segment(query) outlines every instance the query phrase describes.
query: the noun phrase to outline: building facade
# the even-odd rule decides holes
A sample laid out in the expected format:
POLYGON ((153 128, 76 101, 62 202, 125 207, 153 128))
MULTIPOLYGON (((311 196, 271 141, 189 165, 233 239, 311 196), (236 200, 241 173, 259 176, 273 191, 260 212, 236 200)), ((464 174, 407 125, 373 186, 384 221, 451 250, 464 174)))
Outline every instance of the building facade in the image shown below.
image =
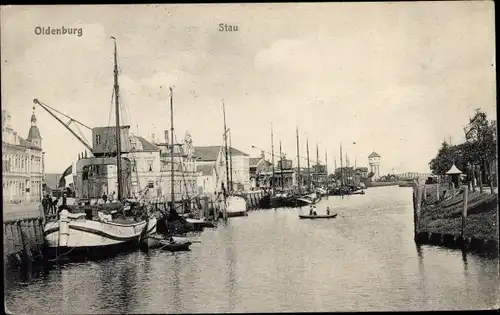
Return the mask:
POLYGON ((249 169, 250 185, 251 189, 260 188, 267 188, 271 187, 272 174, 273 166, 271 162, 267 161, 265 157, 265 153, 262 151, 260 157, 256 158, 249 158, 249 169))
POLYGON ((277 167, 275 170, 275 176, 273 180, 275 189, 282 190, 282 189, 287 190, 293 187, 296 183, 296 178, 295 173, 293 169, 293 164, 291 160, 285 158, 281 158, 283 159, 278 160, 277 167))
POLYGON ((41 201, 43 193, 42 188, 44 177, 44 153, 42 150, 42 138, 37 125, 37 119, 33 108, 33 113, 31 117, 31 126, 28 133, 28 137, 24 139, 11 127, 11 114, 6 110, 2 110, 2 145, 3 179, 3 197, 4 203, 36 202, 41 201))
MULTIPOLYGON (((153 143, 140 136, 132 134, 126 136, 129 141, 127 148, 129 152, 122 155, 130 160, 131 168, 131 173, 132 195, 138 196, 139 192, 144 193, 147 198, 159 198, 167 201, 173 199, 178 200, 195 196, 197 194, 196 177, 194 153, 190 136, 187 134, 183 142, 174 145, 173 153, 168 137, 162 143, 155 139, 153 143), (172 173, 171 169, 172 161, 172 153, 174 168, 173 180, 174 186, 174 196, 172 196, 171 185, 172 187, 172 173)), ((108 180, 107 189, 107 195, 117 191, 117 172, 116 165, 108 165, 106 171, 108 180)))
POLYGON ((204 180, 204 185, 207 190, 203 193, 213 193, 220 190, 220 183, 222 182, 226 183, 228 178, 232 181, 234 190, 250 190, 250 168, 249 155, 241 151, 234 148, 228 148, 228 153, 227 157, 229 161, 229 176, 227 176, 226 165, 226 154, 223 146, 202 146, 193 148, 194 149, 198 174, 202 173, 204 178, 198 180, 198 189, 201 189, 202 180, 204 180), (211 177, 209 170, 212 166, 211 177))

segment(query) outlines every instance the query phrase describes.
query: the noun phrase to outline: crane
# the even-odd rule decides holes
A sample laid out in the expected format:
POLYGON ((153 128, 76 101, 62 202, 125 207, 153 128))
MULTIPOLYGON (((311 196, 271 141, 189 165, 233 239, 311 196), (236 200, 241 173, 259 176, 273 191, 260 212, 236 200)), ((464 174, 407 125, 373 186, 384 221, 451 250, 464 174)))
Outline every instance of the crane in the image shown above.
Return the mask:
POLYGON ((93 155, 93 149, 89 143, 88 143, 83 135, 79 136, 74 130, 70 128, 70 123, 74 122, 90 130, 92 130, 92 128, 88 126, 57 110, 42 102, 41 102, 36 98, 32 101, 44 109, 59 122, 75 136, 93 155), (67 123, 64 123, 60 118, 55 115, 52 111, 54 111, 70 119, 67 123))

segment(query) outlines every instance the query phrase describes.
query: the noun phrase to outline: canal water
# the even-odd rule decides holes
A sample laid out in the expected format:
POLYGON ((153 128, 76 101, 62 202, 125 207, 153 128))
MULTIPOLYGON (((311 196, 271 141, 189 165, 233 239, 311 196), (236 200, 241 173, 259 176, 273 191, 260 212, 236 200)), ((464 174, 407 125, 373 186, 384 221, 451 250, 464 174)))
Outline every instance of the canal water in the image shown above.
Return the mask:
POLYGON ((490 309, 499 306, 499 261, 444 248, 425 246, 417 248, 413 241, 412 188, 381 187, 366 189, 366 194, 342 197, 333 196, 320 202, 317 207, 319 214, 329 205, 340 216, 331 220, 298 220, 299 209, 258 210, 250 212, 248 217, 234 218, 215 229, 208 229, 195 236, 202 243, 193 243, 191 252, 175 253, 156 251, 147 254, 139 252, 127 254, 105 261, 68 264, 57 268, 21 275, 9 272, 6 279, 5 298, 7 309, 14 313, 68 314, 109 313, 277 312, 326 311, 392 311, 478 309, 490 309))

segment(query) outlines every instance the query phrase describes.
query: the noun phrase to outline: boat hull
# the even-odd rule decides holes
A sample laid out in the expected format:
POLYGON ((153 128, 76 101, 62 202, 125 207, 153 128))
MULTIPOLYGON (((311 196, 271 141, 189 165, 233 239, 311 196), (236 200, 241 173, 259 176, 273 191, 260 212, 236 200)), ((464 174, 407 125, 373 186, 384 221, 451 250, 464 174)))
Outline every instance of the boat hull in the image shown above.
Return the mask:
POLYGON ((57 260, 59 262, 69 261, 73 262, 77 261, 98 260, 102 260, 111 258, 121 254, 132 252, 136 250, 138 246, 137 240, 124 242, 112 245, 85 247, 70 247, 66 246, 56 247, 46 247, 43 252, 44 256, 49 262, 57 260))
POLYGON ((229 196, 226 201, 227 207, 226 209, 227 213, 227 217, 233 217, 246 216, 247 214, 247 205, 246 201, 243 197, 237 196, 229 196))
POLYGON ((299 215, 299 218, 302 219, 329 219, 336 218, 337 216, 337 214, 334 214, 330 215, 299 215))
POLYGON ((167 244, 163 245, 162 249, 165 250, 173 252, 186 251, 190 251, 190 246, 192 243, 188 241, 188 242, 179 243, 167 244))
POLYGON ((241 217, 246 216, 248 215, 246 211, 231 211, 233 212, 228 212, 227 215, 229 217, 241 217))
MULTIPOLYGON (((175 250, 175 249, 182 250, 183 246, 169 246, 173 244, 167 244, 168 240, 168 237, 162 235, 156 234, 152 234, 154 235, 150 235, 142 240, 141 241, 141 246, 145 247, 148 249, 162 248, 166 246, 175 250)), ((182 237, 175 237, 175 236, 171 238, 173 238, 175 242, 176 243, 172 245, 178 245, 185 244, 189 243, 188 248, 188 250, 191 243, 184 238, 182 237)))
POLYGON ((192 224, 195 231, 201 231, 205 228, 211 228, 215 227, 214 223, 209 221, 205 221, 204 219, 194 219, 188 218, 186 219, 187 223, 192 224))
POLYGON ((69 214, 65 209, 60 213, 60 219, 56 221, 47 223, 44 228, 45 248, 49 256, 55 252, 57 257, 62 254, 67 255, 71 253, 78 254, 83 254, 87 256, 101 256, 100 252, 111 252, 125 250, 131 247, 136 249, 139 245, 141 238, 156 231, 156 218, 152 217, 147 221, 145 220, 139 222, 121 223, 110 221, 106 222, 82 218, 82 216, 69 214))

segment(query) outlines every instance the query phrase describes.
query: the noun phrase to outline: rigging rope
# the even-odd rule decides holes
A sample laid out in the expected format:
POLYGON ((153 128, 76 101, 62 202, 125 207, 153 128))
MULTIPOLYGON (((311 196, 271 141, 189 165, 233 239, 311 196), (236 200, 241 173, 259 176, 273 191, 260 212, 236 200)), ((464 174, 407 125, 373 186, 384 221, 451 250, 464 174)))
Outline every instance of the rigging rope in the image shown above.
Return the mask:
MULTIPOLYGON (((180 161, 180 165, 182 177, 186 191, 186 195, 188 199, 190 199, 188 191, 189 191, 187 185, 185 177, 185 175, 183 163, 183 159, 181 157, 180 161)), ((181 156, 184 155, 184 150, 183 152, 182 144, 180 144, 179 147, 179 152, 181 156)), ((178 144, 176 136, 174 133, 174 142, 176 142, 178 144)), ((172 152, 173 154, 173 149, 172 152)))
MULTIPOLYGON (((111 125, 111 121, 112 111, 114 107, 113 104, 115 93, 114 87, 113 87, 111 95, 111 104, 108 119, 108 127, 112 126, 111 125)), ((106 153, 110 148, 109 137, 109 133, 106 133, 106 135, 104 141, 104 146, 106 153)))
MULTIPOLYGON (((83 139, 83 141, 84 139, 86 143, 87 141, 87 145, 89 143, 88 139, 86 137, 79 127, 77 126, 79 125, 75 125, 77 129, 78 130, 80 135, 83 139)), ((89 146, 93 147, 90 145, 89 145, 89 146)))

